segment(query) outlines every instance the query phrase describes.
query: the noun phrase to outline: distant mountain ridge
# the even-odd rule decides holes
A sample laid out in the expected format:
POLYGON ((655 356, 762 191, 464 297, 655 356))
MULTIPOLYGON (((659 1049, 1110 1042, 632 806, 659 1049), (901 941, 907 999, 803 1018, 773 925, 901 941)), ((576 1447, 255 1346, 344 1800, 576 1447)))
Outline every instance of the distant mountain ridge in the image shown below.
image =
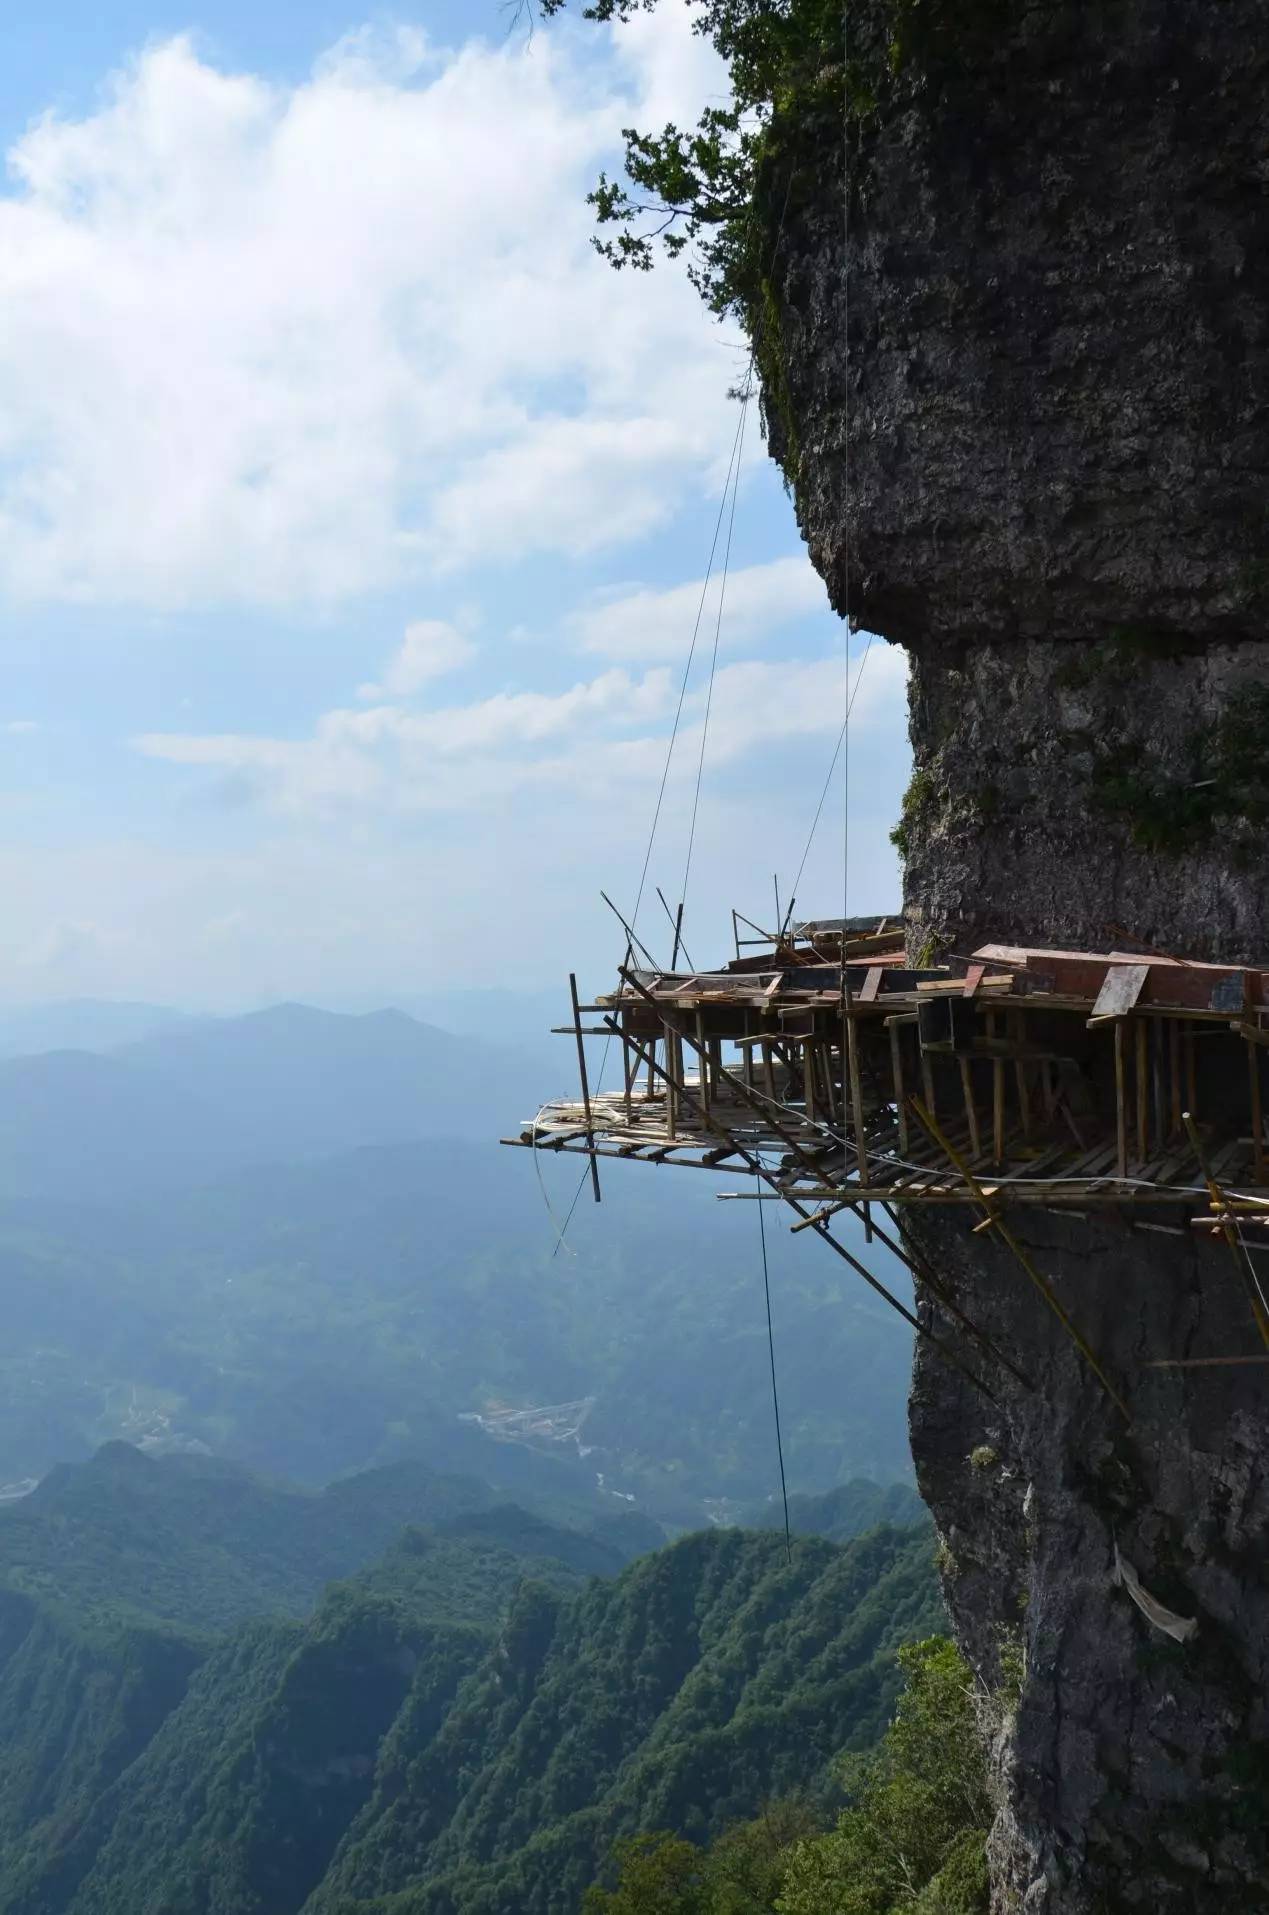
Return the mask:
POLYGON ((0 1057, 0 1200, 47 1199, 101 1203, 127 1202, 139 1194, 189 1187, 254 1164, 302 1162, 352 1149, 440 1138, 493 1139, 501 1125, 516 1122, 545 1095, 540 1063, 511 1049, 455 1036, 393 1009, 352 1016, 289 1003, 237 1017, 186 1020, 174 1014, 160 1028, 105 1049, 66 1049, 0 1057))
MULTIPOLYGON (((0 1586, 65 1607, 90 1623, 134 1621, 215 1633, 262 1614, 306 1614, 326 1584, 355 1573, 389 1547, 408 1525, 428 1524, 452 1539, 505 1538, 515 1531, 524 1555, 549 1556, 566 1531, 507 1508, 504 1494, 477 1477, 436 1472, 420 1461, 406 1461, 336 1481, 319 1493, 271 1483, 235 1465, 195 1454, 153 1458, 124 1443, 111 1443, 85 1464, 55 1468, 24 1500, 0 1507, 0 1586)), ((577 1510, 578 1529, 567 1531, 573 1562, 581 1573, 614 1574, 632 1552, 585 1530, 598 1513, 577 1510)))
POLYGON ((0 1056, 21 1055, 68 1049, 108 1052, 122 1045, 193 1020, 192 1014, 167 1006, 137 1001, 81 998, 0 1008, 0 1056))

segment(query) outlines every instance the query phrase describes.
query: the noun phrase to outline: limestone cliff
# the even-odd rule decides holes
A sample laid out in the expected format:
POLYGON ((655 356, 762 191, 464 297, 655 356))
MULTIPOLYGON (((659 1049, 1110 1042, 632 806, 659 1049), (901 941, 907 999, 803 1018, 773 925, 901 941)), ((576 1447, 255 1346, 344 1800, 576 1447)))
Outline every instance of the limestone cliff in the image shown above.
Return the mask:
MULTIPOLYGON (((895 58, 895 0, 854 0, 840 99, 848 98, 849 224, 843 221, 841 111, 778 129, 764 191, 772 265, 755 318, 772 448, 784 465, 812 554, 840 611, 909 649, 915 774, 903 822, 910 943, 963 954, 987 935, 1101 948, 1130 936, 1195 956, 1269 959, 1269 62, 1269 12, 1261 0, 1045 0, 926 8, 947 25, 895 58)), ((1224 1247, 1071 1219, 1027 1228, 1040 1261, 1133 1399, 1126 1430, 1013 1265, 955 1221, 927 1220, 922 1238, 976 1317, 1035 1377, 1037 1391, 1003 1390, 998 1413, 923 1353, 910 1399, 913 1452, 944 1542, 945 1589, 961 1643, 999 1701, 993 1729, 1000 1812, 992 1844, 996 1910, 1081 1915, 1110 1910, 1269 1910, 1269 1480, 1269 1369, 1146 1371, 1147 1358, 1256 1348, 1224 1247), (1111 1580, 1116 1541, 1149 1590, 1200 1627, 1184 1646, 1152 1630, 1111 1580)))

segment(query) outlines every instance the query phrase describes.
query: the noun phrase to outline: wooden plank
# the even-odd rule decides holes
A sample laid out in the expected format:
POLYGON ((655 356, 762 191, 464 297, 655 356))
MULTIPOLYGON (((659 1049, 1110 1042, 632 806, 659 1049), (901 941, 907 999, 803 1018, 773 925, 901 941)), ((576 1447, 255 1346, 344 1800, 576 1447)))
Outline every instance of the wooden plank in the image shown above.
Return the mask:
POLYGON ((1124 1015, 1133 1009, 1141 995, 1149 975, 1149 965, 1139 964, 1112 965, 1108 967, 1093 1008, 1093 1017, 1106 1018, 1124 1015))
POLYGON ((986 967, 983 963, 971 963, 968 967, 964 983, 963 994, 964 998, 973 998, 984 978, 986 967))
POLYGON ((1137 1019, 1136 1024, 1136 1138, 1138 1162, 1144 1163, 1149 1153, 1148 1119, 1148 1035, 1146 1019, 1137 1019))
POLYGON ((865 1004, 875 1002, 883 975, 882 967, 874 966, 869 968, 863 984, 858 994, 857 1001, 865 1004))

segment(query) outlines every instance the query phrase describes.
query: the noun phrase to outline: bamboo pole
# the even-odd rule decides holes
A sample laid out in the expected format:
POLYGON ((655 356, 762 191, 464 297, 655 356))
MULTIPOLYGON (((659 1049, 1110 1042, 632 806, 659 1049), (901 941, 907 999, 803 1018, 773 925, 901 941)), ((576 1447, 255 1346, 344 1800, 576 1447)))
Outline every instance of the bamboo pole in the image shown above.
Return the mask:
POLYGON ((859 1171, 860 1183, 866 1187, 870 1183, 868 1159, 864 1129, 862 1086, 859 1067, 857 1029, 848 1001, 843 1007, 853 1122, 859 1171))
MULTIPOLYGON (((955 1351, 920 1322, 918 1318, 833 1237, 825 1223, 817 1227, 817 1234, 878 1294, 921 1336, 967 1377, 969 1381, 991 1401, 996 1402, 996 1396, 955 1351)), ((782 1187, 757 1154, 742 1146, 735 1147, 749 1164, 752 1172, 764 1182, 802 1218, 808 1215, 800 1202, 782 1187)), ((698 1113, 728 1143, 734 1142, 723 1126, 703 1112, 698 1113)), ((681 1082, 677 1090, 688 1104, 693 1102, 690 1091, 681 1082)), ((660 1076, 669 1078, 663 1067, 653 1063, 660 1076)))
MULTIPOLYGON (((1031 1111, 1026 1059, 1019 1057, 1015 1064, 1016 1086, 1024 1141, 1030 1143, 1032 1134, 1031 1111)), ((1012 1011, 1007 1014, 1007 1033, 1015 1046, 1021 1048, 1025 1041, 1022 1012, 1012 1011)))
POLYGON ((889 1023, 893 1084, 894 1088, 898 1129, 899 1150, 906 1156, 910 1148, 906 1095, 903 1076, 901 1027, 897 1020, 891 1019, 889 1023))
POLYGON ((570 973, 569 979, 583 1106, 586 1119, 590 1170, 594 1201, 601 1202, 601 1193, 597 1161, 594 1152, 595 1138, 581 1020, 580 1003, 575 974, 570 973))
POLYGON ((1117 1174, 1122 1179, 1127 1177, 1127 1123, 1125 1049, 1125 1026, 1122 1018, 1116 1022, 1115 1029, 1116 1130, 1117 1148, 1117 1174))
POLYGON ((1248 1042, 1246 1047, 1248 1057, 1251 1121, 1254 1158, 1255 1180, 1258 1185, 1265 1184, 1265 1150, 1262 1101, 1258 1049, 1254 1043, 1248 1042))
POLYGON ((978 1118, 973 1090, 970 1060, 962 1056, 960 1060, 960 1071, 972 1158, 976 1161, 981 1157, 981 1140, 979 1131, 978 1118))

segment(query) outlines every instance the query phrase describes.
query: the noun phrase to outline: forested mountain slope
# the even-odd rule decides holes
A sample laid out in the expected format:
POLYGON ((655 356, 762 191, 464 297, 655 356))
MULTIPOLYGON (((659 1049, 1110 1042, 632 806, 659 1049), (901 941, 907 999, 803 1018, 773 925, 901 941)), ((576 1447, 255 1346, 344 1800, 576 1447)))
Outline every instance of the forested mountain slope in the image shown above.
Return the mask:
POLYGON ((727 1529, 693 1535, 623 1566, 614 1542, 496 1502, 489 1486, 400 1467, 304 1495, 198 1458, 148 1459, 115 1445, 83 1469, 59 1471, 35 1496, 0 1513, 0 1915, 361 1915, 384 1908, 428 1915, 573 1915, 617 1836, 664 1826, 703 1840, 774 1795, 818 1789, 840 1748, 870 1746, 884 1725, 897 1687, 894 1647, 938 1625, 929 1528, 876 1530, 847 1544, 784 1536, 727 1529), (311 1602, 332 1569, 345 1576, 311 1602))
POLYGON ((615 1838, 639 1829, 672 1828, 702 1839, 773 1797, 815 1786, 842 1747, 867 1747, 882 1732, 897 1689, 896 1646, 935 1627, 941 1614, 927 1529, 916 1531, 879 1530, 841 1549, 818 1539, 797 1540, 787 1563, 782 1538, 734 1531, 696 1535, 637 1562, 612 1583, 593 1583, 573 1599, 526 1587, 520 1594, 495 1649, 465 1686, 439 1734, 418 1736, 407 1719, 385 1747, 373 1794, 307 1907, 315 1915, 498 1915, 571 1915, 615 1838))
MULTIPOLYGON (((183 1775, 200 1798, 215 1776, 204 1771, 232 1751, 235 1723, 255 1724, 277 1678, 283 1713, 306 1694, 316 1712, 303 1731, 304 1746, 316 1761, 322 1724, 338 1740, 384 1726, 408 1685, 418 1644, 431 1643, 449 1681, 483 1652, 520 1583, 566 1588, 594 1574, 614 1575, 623 1566, 621 1549, 579 1530, 495 1502, 495 1492, 477 1481, 435 1476, 418 1464, 349 1479, 316 1496, 263 1483, 204 1458, 149 1459, 116 1444, 87 1466, 56 1472, 31 1498, 0 1511, 0 1910, 61 1910, 107 1838, 135 1786, 169 1791, 183 1775), (310 1621, 303 1621, 331 1575, 362 1574, 355 1583, 333 1583, 310 1621), (390 1700, 381 1724, 375 1693, 390 1700)), ((284 1816, 277 1826, 279 1867, 299 1838, 284 1816)), ((169 1834, 152 1831, 152 1845, 164 1855, 169 1834)))

